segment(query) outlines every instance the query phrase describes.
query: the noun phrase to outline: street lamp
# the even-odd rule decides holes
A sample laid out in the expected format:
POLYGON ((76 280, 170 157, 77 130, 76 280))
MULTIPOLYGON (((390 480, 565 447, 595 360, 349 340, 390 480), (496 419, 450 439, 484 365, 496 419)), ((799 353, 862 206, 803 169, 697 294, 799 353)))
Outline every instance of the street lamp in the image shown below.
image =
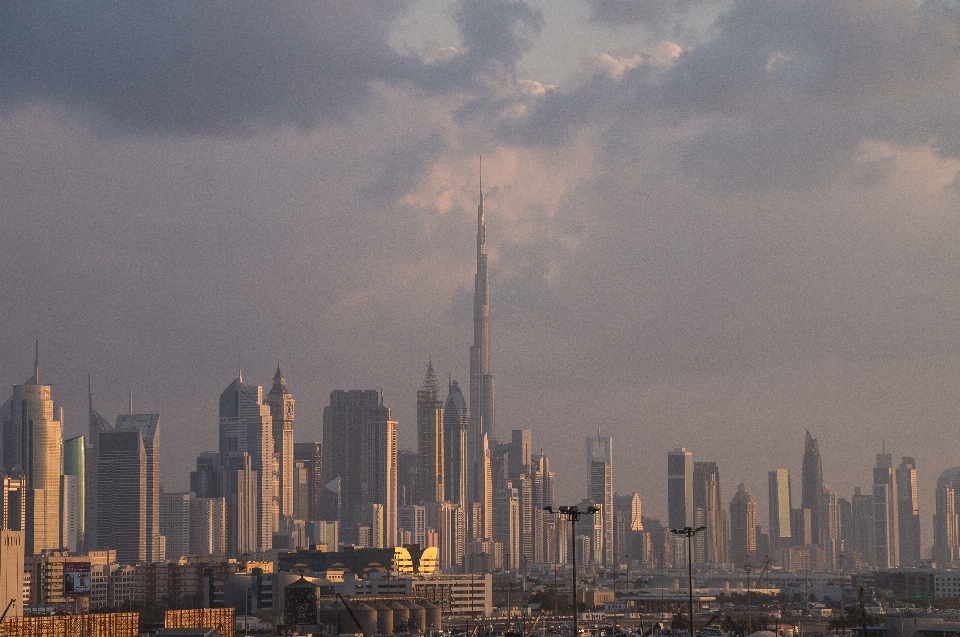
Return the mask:
POLYGON ((571 521, 571 539, 573 558, 573 637, 579 637, 579 628, 577 606, 577 574, 576 551, 576 522, 579 521, 581 515, 591 515, 601 510, 594 506, 589 506, 584 509, 580 509, 576 506, 561 506, 555 511, 552 506, 548 506, 543 509, 550 513, 556 513, 571 521))
POLYGON ((671 529, 671 532, 679 536, 683 536, 687 538, 687 554, 686 559, 688 566, 689 606, 688 604, 689 614, 689 627, 690 637, 695 637, 694 633, 693 614, 693 593, 692 570, 692 540, 695 535, 705 530, 706 526, 695 527, 687 526, 680 529, 671 529))

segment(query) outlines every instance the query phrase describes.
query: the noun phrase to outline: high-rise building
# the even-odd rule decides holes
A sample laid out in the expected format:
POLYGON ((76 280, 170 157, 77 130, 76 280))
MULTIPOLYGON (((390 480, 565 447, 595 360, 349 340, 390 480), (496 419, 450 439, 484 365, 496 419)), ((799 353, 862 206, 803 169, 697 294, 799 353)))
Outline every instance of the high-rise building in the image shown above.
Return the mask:
POLYGON ((362 490, 364 497, 362 503, 368 511, 370 505, 378 505, 382 507, 383 524, 382 547, 392 547, 396 545, 397 527, 397 422, 392 419, 390 408, 383 405, 381 396, 381 403, 372 411, 372 418, 365 423, 363 438, 365 451, 363 464, 365 469, 362 490))
POLYGON ((891 454, 885 452, 877 455, 877 466, 874 470, 873 496, 874 494, 875 561, 874 565, 882 569, 891 568, 899 566, 899 527, 897 511, 898 499, 894 472, 891 454))
POLYGON ((518 491, 511 482, 507 482, 505 486, 495 489, 494 500, 494 521, 493 540, 503 545, 504 569, 513 570, 519 569, 521 564, 520 537, 520 499, 518 491))
POLYGON ((375 390, 333 390, 330 395, 330 401, 323 411, 322 479, 323 483, 321 520, 339 521, 340 540, 348 543, 356 543, 355 530, 360 523, 363 494, 364 439, 365 423, 371 419, 379 404, 379 393, 375 390))
POLYGON ((135 431, 141 436, 144 455, 144 496, 143 505, 145 517, 143 531, 145 541, 146 561, 151 562, 159 561, 163 555, 163 548, 159 529, 160 485, 160 431, 158 414, 134 414, 118 415, 115 431, 135 431))
POLYGON ((484 539, 490 539, 492 532, 492 513, 493 499, 491 479, 485 468, 489 467, 489 446, 496 437, 495 408, 495 385, 490 363, 490 288, 488 278, 488 262, 486 250, 486 228, 484 214, 484 199, 481 185, 478 209, 477 242, 477 269, 475 277, 474 304, 474 339, 470 351, 470 405, 469 416, 470 474, 469 481, 470 501, 480 503, 481 521, 472 521, 471 525, 481 531, 484 539))
POLYGON ((264 399, 269 406, 273 429, 273 439, 275 459, 274 465, 277 477, 277 495, 275 507, 280 517, 289 518, 294 517, 293 496, 294 433, 295 401, 286 386, 285 379, 278 363, 271 390, 264 399))
POLYGON ((822 545, 823 539, 822 519, 823 495, 823 485, 822 465, 817 440, 813 438, 809 431, 805 431, 805 444, 801 475, 801 509, 810 509, 810 520, 812 543, 818 545, 822 545))
POLYGON ((75 552, 81 552, 86 550, 85 539, 85 531, 86 513, 85 509, 86 489, 86 462, 85 453, 86 449, 85 436, 79 435, 63 442, 63 484, 61 496, 63 513, 62 517, 63 537, 61 541, 62 548, 75 552))
POLYGON ((420 479, 419 496, 423 502, 441 502, 445 500, 444 493, 445 482, 444 475, 444 449, 443 404, 440 398, 440 386, 431 361, 428 365, 421 387, 417 394, 417 435, 420 479))
POLYGON ((117 561, 126 564, 142 563, 147 561, 147 463, 143 439, 139 431, 133 429, 111 430, 99 433, 97 477, 97 546, 116 550, 117 561))
POLYGON ((599 563, 610 566, 614 564, 614 523, 612 437, 601 437, 598 429, 598 436, 586 438, 586 451, 588 466, 588 498, 600 506, 600 514, 603 526, 599 545, 594 547, 594 551, 599 557, 599 563))
POLYGON ((960 529, 958 529, 958 512, 960 508, 960 466, 944 470, 938 478, 935 494, 935 513, 933 517, 933 560, 941 567, 947 566, 960 559, 960 529))
POLYGON ((863 494, 861 488, 857 486, 851 499, 851 522, 847 536, 849 547, 859 558, 852 560, 851 567, 858 561, 868 565, 874 565, 876 561, 875 543, 876 539, 875 524, 875 504, 873 494, 863 494))
POLYGON ((694 524, 693 509, 693 458, 692 453, 683 448, 676 448, 667 456, 668 472, 668 525, 670 529, 681 529, 694 524))
POLYGON ((736 493, 730 503, 730 556, 735 566, 740 567, 748 563, 756 553, 756 505, 743 483, 740 483, 736 493))
POLYGON ((97 545, 97 473, 99 434, 103 431, 108 431, 113 428, 106 419, 94 409, 91 376, 88 374, 88 432, 86 440, 87 447, 85 457, 86 468, 85 485, 86 492, 85 503, 85 550, 98 549, 97 545))
POLYGON ((449 384, 448 393, 443 409, 444 469, 445 486, 444 491, 445 498, 451 502, 462 505, 466 504, 468 477, 468 447, 469 413, 466 402, 458 383, 454 380, 449 384))
POLYGON ((898 499, 897 509, 899 528, 899 565, 906 567, 913 567, 918 565, 921 555, 920 550, 921 546, 918 489, 917 484, 916 463, 913 457, 902 456, 902 461, 896 472, 897 493, 898 499))
POLYGON ((294 442, 294 460, 303 464, 304 476, 306 483, 305 503, 304 512, 294 514, 298 519, 321 520, 321 496, 323 487, 322 474, 322 446, 320 442, 294 442))
POLYGON ((279 516, 275 506, 279 484, 275 463, 272 416, 270 406, 264 402, 262 386, 246 385, 240 375, 222 392, 219 401, 219 446, 220 462, 228 477, 221 486, 228 505, 228 550, 241 551, 229 554, 234 557, 245 552, 253 553, 271 549, 273 533, 279 529, 279 516), (254 520, 253 528, 248 528, 250 514, 254 520), (249 458, 249 462, 243 459, 244 454, 249 458))
MULTIPOLYGON (((668 483, 668 525, 670 529, 681 529, 694 526, 693 485, 693 458, 692 453, 683 448, 676 448, 667 455, 668 483)), ((684 567, 687 563, 686 544, 683 537, 674 534, 671 538, 673 561, 675 567, 684 567)))
POLYGON ((550 469, 549 459, 542 451, 538 454, 532 457, 533 513, 533 539, 534 563, 540 563, 547 562, 556 563, 556 536, 551 548, 549 532, 551 528, 555 532, 554 516, 546 514, 545 507, 554 507, 554 474, 550 469))
POLYGON ((12 396, 0 408, 3 437, 3 469, 12 475, 23 475, 26 481, 26 500, 25 555, 32 555, 42 551, 59 549, 61 541, 61 512, 62 422, 54 417, 55 407, 51 397, 51 386, 40 384, 39 367, 39 345, 37 345, 34 375, 21 385, 14 385, 12 396))
POLYGON ((721 496, 719 472, 716 462, 694 462, 693 498, 695 517, 695 525, 706 527, 704 531, 694 537, 694 562, 704 562, 717 564, 725 562, 724 529, 724 515, 721 496))
POLYGON ((844 550, 842 521, 840 501, 836 494, 829 485, 824 485, 822 515, 821 521, 823 549, 826 555, 827 569, 832 570, 840 570, 840 556, 844 550))
POLYGON ((789 548, 793 543, 793 535, 791 525, 792 505, 790 475, 788 469, 777 469, 768 473, 769 497, 769 508, 768 506, 770 546, 771 551, 776 552, 783 548, 789 548))

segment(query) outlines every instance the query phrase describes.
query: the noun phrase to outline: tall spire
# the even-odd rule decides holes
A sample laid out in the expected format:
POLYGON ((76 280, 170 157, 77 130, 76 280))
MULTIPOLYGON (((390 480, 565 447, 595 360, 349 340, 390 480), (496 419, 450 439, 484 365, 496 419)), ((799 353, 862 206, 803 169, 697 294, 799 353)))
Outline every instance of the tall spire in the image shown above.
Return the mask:
POLYGON ((481 519, 470 522, 472 527, 480 530, 482 539, 489 539, 487 535, 492 527, 489 523, 491 513, 489 509, 492 504, 489 481, 489 471, 488 444, 496 439, 494 404, 494 377, 490 370, 490 314, 488 268, 488 257, 486 249, 486 229, 484 211, 484 201, 481 174, 477 220, 477 268, 475 276, 474 305, 474 337, 470 352, 470 377, 468 449, 468 501, 482 504, 481 519))
POLYGON ((38 385, 40 384, 39 371, 39 340, 36 341, 35 358, 35 371, 33 379, 33 384, 38 385))

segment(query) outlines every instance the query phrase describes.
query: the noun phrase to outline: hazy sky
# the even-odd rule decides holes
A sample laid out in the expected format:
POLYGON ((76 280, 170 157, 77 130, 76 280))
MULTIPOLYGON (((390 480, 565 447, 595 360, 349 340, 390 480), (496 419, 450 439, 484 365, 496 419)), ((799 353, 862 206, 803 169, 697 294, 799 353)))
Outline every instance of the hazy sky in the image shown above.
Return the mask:
POLYGON ((766 471, 791 468, 797 502, 805 428, 819 439, 826 481, 843 497, 868 484, 879 449, 917 457, 927 546, 936 476, 960 461, 960 7, 954 1, 806 0, 503 2, 179 2, 0 2, 0 375, 8 387, 31 376, 35 338, 41 341, 41 375, 65 410, 68 436, 86 430, 86 374, 92 374, 98 409, 112 421, 133 390, 136 410, 161 413, 163 477, 167 490, 184 489, 197 452, 216 448, 218 397, 242 364, 245 380, 268 385, 279 360, 297 402, 296 437, 319 440, 321 412, 332 389, 381 388, 399 423, 402 447, 414 448, 415 399, 427 362, 466 385, 471 327, 479 155, 483 156, 492 292, 492 366, 497 378, 498 430, 528 428, 553 462, 561 501, 580 501, 587 477, 584 438, 597 430, 614 437, 616 491, 640 491, 646 513, 665 516, 666 452, 678 445, 719 464, 726 504, 744 480, 766 525, 766 471))

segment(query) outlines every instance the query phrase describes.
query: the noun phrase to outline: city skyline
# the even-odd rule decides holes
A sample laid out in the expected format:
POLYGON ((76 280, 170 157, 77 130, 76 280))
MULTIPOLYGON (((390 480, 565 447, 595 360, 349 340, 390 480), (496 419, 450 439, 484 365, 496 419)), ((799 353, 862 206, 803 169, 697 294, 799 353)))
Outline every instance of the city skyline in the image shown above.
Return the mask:
MULTIPOLYGON (((338 388, 381 388, 397 419, 401 448, 414 449, 415 395, 427 360, 468 394, 479 160, 482 154, 489 268, 492 368, 497 376, 496 432, 531 429, 549 452, 560 504, 581 501, 582 440, 598 424, 617 441, 618 463, 617 489, 642 493, 646 510, 665 519, 664 455, 678 445, 718 463, 727 494, 742 480, 764 521, 766 472, 783 466, 800 486, 799 442, 807 428, 817 438, 825 482, 842 498, 858 486, 872 494, 874 454, 882 448, 916 459, 920 520, 928 547, 936 476, 957 464, 953 433, 960 418, 960 257, 953 248, 960 227, 953 75, 960 62, 949 38, 960 26, 935 3, 833 5, 827 17, 818 3, 660 3, 658 12, 630 11, 630 4, 584 1, 563 8, 547 2, 371 4, 351 11, 327 2, 302 8, 183 6, 149 17, 141 4, 116 8, 109 21, 86 5, 67 14, 41 2, 31 11, 12 10, 0 31, 13 53, 0 64, 0 193, 3 332, 0 336, 0 379, 9 388, 27 378, 34 340, 40 339, 45 376, 64 411, 64 438, 86 432, 88 373, 102 413, 123 413, 132 388, 137 411, 163 414, 164 437, 187 449, 216 449, 217 392, 229 383, 238 359, 266 387, 278 359, 297 398, 297 441, 317 440, 328 393, 338 388)), ((168 489, 184 490, 193 455, 173 452, 160 460, 168 489)))

